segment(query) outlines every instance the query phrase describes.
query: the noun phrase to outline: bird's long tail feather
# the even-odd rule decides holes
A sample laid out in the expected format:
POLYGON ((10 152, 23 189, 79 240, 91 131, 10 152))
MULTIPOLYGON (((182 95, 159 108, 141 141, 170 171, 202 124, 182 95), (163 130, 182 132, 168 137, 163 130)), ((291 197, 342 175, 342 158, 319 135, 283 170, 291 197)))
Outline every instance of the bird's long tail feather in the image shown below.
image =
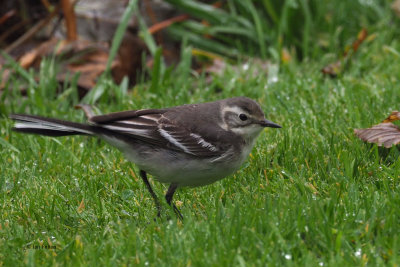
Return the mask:
POLYGON ((12 129, 15 131, 19 132, 49 136, 56 136, 79 135, 92 135, 94 126, 78 123, 55 119, 38 116, 17 114, 13 114, 9 117, 17 122, 12 129))

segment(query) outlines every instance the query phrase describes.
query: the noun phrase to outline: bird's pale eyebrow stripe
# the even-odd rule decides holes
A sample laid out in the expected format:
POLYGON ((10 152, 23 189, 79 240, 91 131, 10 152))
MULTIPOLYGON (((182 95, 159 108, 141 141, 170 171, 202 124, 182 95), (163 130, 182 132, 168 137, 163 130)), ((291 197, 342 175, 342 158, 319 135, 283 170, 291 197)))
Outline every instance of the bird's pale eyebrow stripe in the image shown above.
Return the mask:
POLYGON ((161 135, 162 136, 171 143, 176 146, 183 150, 185 152, 190 154, 194 154, 187 149, 187 148, 171 135, 166 131, 163 129, 158 129, 158 130, 161 135))
POLYGON ((248 112, 247 112, 241 108, 237 106, 227 106, 222 109, 222 114, 226 114, 226 112, 234 112, 232 113, 238 114, 243 113, 248 114, 248 112))
POLYGON ((215 146, 210 143, 206 141, 200 136, 196 134, 191 133, 190 136, 194 137, 198 142, 198 144, 199 144, 204 147, 208 149, 213 152, 217 151, 218 150, 215 146))
POLYGON ((245 111, 241 108, 237 106, 227 106, 221 109, 221 111, 222 117, 221 118, 223 122, 219 124, 220 127, 225 130, 229 130, 227 129, 229 128, 224 118, 226 114, 230 112, 230 113, 234 113, 234 114, 238 115, 242 113, 249 115, 249 113, 245 111))

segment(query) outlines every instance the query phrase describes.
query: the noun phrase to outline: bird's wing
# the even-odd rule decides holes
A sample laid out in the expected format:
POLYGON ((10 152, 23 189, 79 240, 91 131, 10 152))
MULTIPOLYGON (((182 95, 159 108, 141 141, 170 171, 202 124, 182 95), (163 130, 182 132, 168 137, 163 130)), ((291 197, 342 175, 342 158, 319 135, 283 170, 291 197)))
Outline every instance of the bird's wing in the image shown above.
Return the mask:
POLYGON ((98 126, 113 131, 126 135, 150 144, 201 157, 207 157, 218 156, 225 152, 224 148, 219 147, 203 137, 199 134, 190 131, 186 128, 176 123, 164 115, 169 109, 162 109, 158 110, 152 109, 147 110, 127 111, 92 117, 90 121, 98 126))

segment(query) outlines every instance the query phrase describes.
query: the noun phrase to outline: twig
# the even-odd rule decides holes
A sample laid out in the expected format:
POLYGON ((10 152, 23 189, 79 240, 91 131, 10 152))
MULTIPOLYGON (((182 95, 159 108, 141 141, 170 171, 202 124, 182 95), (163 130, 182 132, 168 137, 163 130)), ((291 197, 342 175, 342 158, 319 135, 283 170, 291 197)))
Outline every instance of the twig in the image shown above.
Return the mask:
POLYGON ((153 34, 169 26, 174 23, 184 21, 188 19, 189 17, 189 15, 183 14, 185 15, 180 15, 166 20, 156 24, 152 26, 148 29, 151 34, 153 34))
POLYGON ((11 10, 7 12, 1 17, 0 18, 0 25, 2 24, 10 18, 14 16, 16 14, 16 10, 14 9, 11 10))
POLYGON ((64 15, 66 21, 67 35, 67 40, 70 41, 76 41, 77 39, 77 33, 76 18, 74 10, 74 7, 73 2, 72 4, 70 0, 62 0, 61 3, 64 15))
POLYGON ((29 23, 31 23, 31 21, 30 19, 26 19, 26 20, 20 22, 10 27, 10 28, 0 35, 0 43, 1 43, 13 33, 15 32, 24 26, 29 23))
POLYGON ((4 52, 9 53, 14 49, 27 41, 34 36, 37 32, 41 30, 41 28, 45 26, 59 11, 59 6, 56 7, 48 16, 37 23, 29 30, 23 35, 11 44, 6 48, 5 47, 4 52))
POLYGON ((41 0, 42 3, 45 8, 49 11, 51 11, 52 7, 52 6, 49 1, 50 0, 41 0))

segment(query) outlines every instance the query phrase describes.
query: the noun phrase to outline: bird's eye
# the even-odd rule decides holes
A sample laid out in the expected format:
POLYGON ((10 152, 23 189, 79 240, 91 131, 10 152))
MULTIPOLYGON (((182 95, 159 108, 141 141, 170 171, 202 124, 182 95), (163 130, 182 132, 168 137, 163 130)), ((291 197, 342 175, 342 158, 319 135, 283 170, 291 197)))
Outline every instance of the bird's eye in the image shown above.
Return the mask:
POLYGON ((242 121, 245 121, 249 118, 244 114, 240 114, 239 117, 242 121))

